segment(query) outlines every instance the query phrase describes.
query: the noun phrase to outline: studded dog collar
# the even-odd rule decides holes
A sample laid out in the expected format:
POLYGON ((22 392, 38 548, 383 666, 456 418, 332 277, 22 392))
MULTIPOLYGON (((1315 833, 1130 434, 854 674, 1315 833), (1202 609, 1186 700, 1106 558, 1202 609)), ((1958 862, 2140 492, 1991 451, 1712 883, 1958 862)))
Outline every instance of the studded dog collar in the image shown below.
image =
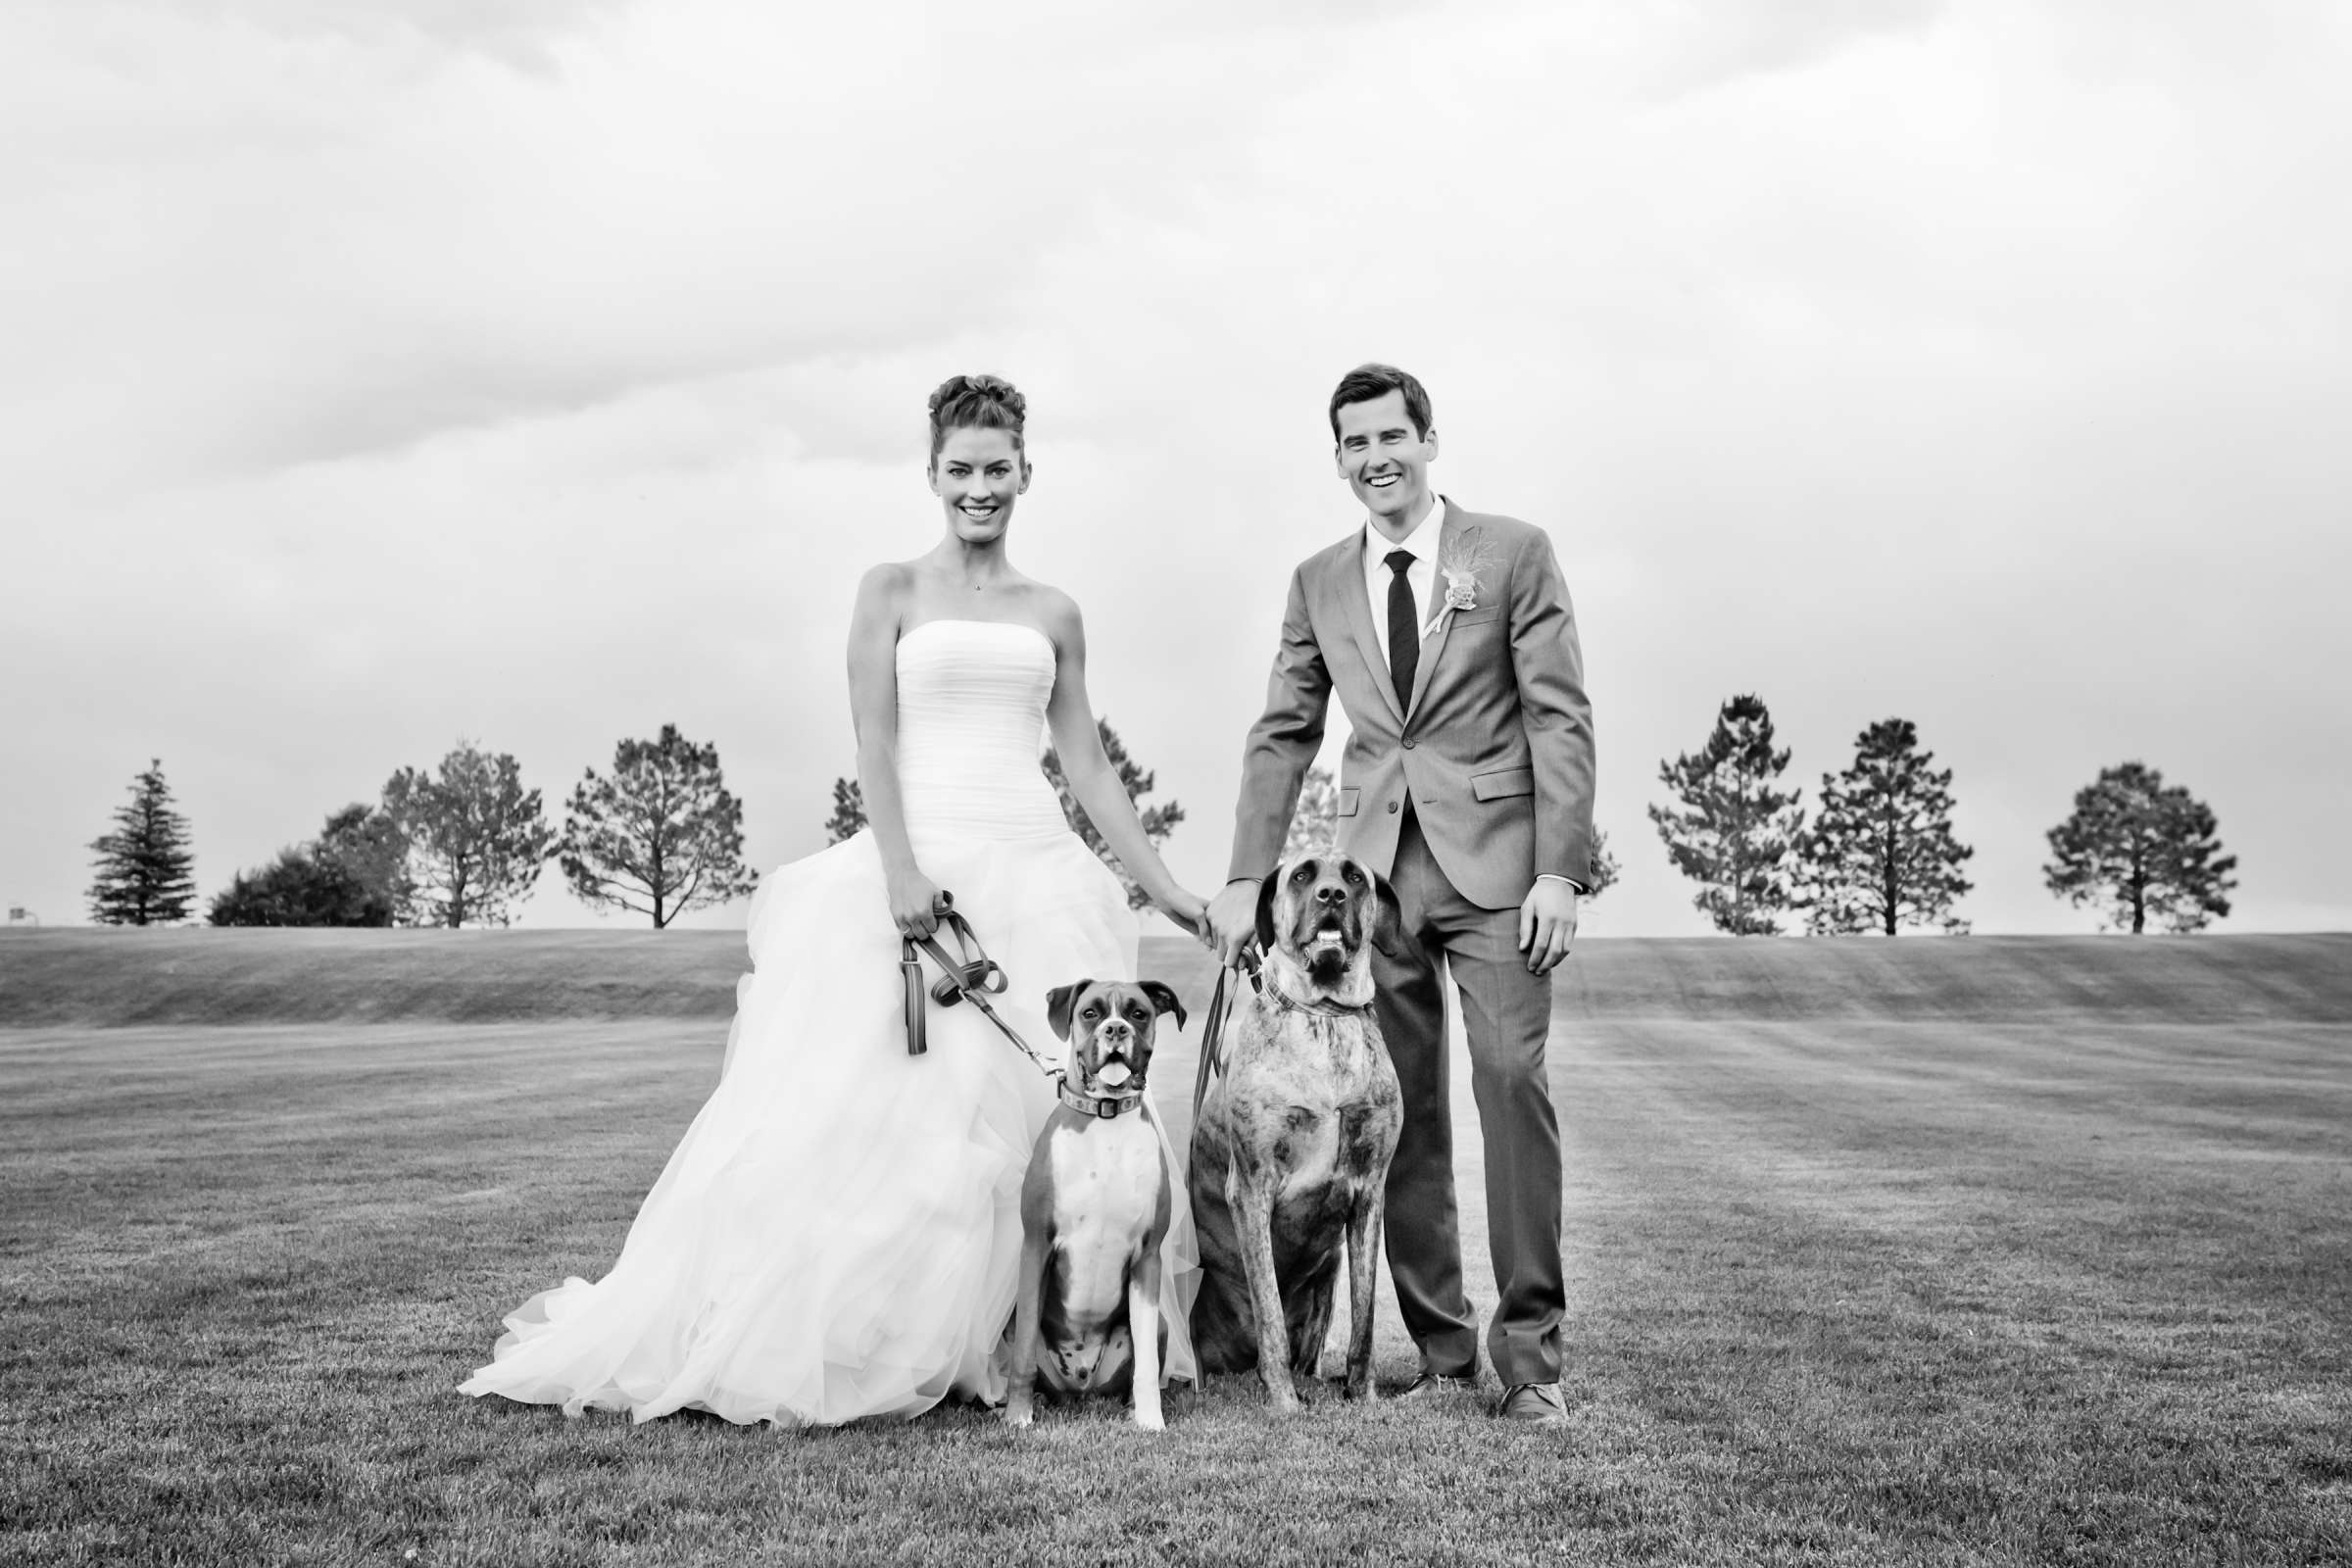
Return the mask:
POLYGON ((1076 1087, 1066 1075, 1057 1082, 1059 1102, 1080 1114, 1095 1119, 1111 1119, 1141 1104, 1143 1089, 1140 1083, 1128 1090, 1109 1094, 1090 1094, 1076 1087))

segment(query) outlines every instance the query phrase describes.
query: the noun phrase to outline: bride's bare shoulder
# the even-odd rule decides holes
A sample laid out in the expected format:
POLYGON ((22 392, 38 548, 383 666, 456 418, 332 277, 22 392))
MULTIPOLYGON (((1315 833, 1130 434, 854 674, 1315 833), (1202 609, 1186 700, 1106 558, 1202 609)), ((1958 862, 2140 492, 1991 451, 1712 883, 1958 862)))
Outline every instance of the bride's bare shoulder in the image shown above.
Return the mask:
POLYGON ((881 657, 897 642, 914 599, 915 579, 911 563, 880 563, 868 568, 860 577, 852 612, 851 646, 874 657, 881 657))
POLYGON ((1058 646, 1069 647, 1083 638, 1082 616, 1076 601, 1061 589, 1032 579, 1029 588, 1033 610, 1039 624, 1058 646))
POLYGON ((916 580, 916 562, 882 562, 868 567, 860 578, 857 594, 857 608, 859 614, 886 611, 895 613, 904 610, 912 598, 916 580))
POLYGON ((860 576, 859 593, 884 592, 903 595, 913 586, 920 564, 916 561, 875 563, 860 576))

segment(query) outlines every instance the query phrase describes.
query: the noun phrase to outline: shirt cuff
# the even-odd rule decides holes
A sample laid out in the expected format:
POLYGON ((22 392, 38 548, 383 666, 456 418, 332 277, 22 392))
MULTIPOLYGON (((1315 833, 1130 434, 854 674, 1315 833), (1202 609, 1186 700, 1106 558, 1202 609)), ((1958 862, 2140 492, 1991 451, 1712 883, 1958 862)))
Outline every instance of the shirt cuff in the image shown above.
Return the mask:
POLYGON ((1589 895, 1589 889, 1583 884, 1575 880, 1556 873, 1539 873, 1537 881, 1548 880, 1562 882, 1581 897, 1589 895))

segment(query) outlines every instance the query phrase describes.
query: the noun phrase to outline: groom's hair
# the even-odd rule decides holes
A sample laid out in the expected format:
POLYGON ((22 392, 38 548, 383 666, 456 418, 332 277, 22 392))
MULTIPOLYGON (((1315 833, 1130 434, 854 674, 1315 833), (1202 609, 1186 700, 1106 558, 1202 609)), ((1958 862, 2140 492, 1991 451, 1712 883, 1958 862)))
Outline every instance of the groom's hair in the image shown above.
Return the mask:
POLYGON ((1416 377, 1398 368, 1379 363, 1368 363, 1357 367, 1342 378, 1331 399, 1329 414, 1335 443, 1339 438, 1338 414, 1342 407, 1378 400, 1393 391, 1402 392, 1406 410, 1419 437, 1426 439, 1432 424, 1432 409, 1428 394, 1416 377))
POLYGON ((931 456, 936 461, 948 431, 956 428, 994 428, 1009 431, 1016 451, 1024 451, 1025 399, 1007 380, 992 375, 956 375, 940 385, 930 397, 931 456))

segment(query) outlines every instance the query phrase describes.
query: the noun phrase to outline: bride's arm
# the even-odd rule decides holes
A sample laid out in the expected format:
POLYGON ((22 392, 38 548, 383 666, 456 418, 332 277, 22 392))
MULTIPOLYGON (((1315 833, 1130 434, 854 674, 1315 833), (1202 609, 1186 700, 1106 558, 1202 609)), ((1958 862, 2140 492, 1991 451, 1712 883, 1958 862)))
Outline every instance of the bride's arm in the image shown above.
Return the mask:
POLYGON ((888 564, 872 567, 859 583, 848 645, 848 675, 858 756, 858 769, 868 828, 879 851, 893 922, 902 933, 928 937, 937 923, 932 909, 937 890, 917 865, 906 825, 897 763, 896 650, 901 612, 900 568, 888 564))
POLYGON ((1175 882, 1149 839, 1132 803, 1104 752, 1086 688, 1084 628, 1076 604, 1063 595, 1055 594, 1046 619, 1057 653, 1055 680, 1049 707, 1049 721, 1062 772, 1074 796, 1104 842, 1151 901, 1180 924, 1197 930, 1206 906, 1175 882))

